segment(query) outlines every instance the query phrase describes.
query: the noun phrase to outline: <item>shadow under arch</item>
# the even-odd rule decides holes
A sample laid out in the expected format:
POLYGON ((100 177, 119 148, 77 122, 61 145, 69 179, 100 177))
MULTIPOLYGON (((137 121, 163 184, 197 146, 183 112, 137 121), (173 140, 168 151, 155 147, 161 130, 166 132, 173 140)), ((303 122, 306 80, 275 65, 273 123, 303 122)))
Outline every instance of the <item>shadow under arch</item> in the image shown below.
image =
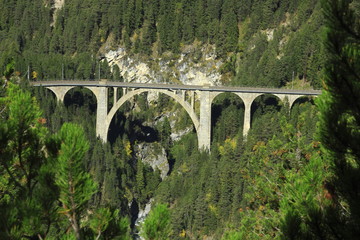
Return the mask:
MULTIPOLYGON (((153 142, 158 141, 158 131, 152 125, 144 124, 149 119, 153 119, 153 113, 152 109, 149 113, 149 107, 147 104, 147 93, 142 93, 134 96, 134 102, 127 101, 118 109, 109 124, 107 139, 107 141, 114 145, 118 138, 123 139, 125 133, 127 138, 132 144, 137 141, 149 143, 153 142), (136 109, 140 109, 140 111, 132 111, 135 107, 136 105, 136 109)), ((157 111, 155 108, 155 112, 157 111)))
POLYGON ((128 101, 132 98, 143 93, 151 92, 155 92, 164 94, 172 98, 183 107, 189 116, 192 121, 196 131, 198 134, 199 128, 199 119, 190 104, 187 102, 180 96, 173 92, 168 90, 159 89, 153 90, 155 89, 134 89, 136 90, 129 91, 118 100, 113 106, 109 112, 106 118, 106 125, 107 123, 106 130, 106 139, 108 139, 109 133, 109 129, 111 122, 115 115, 118 110, 128 101))
POLYGON ((42 112, 42 116, 45 120, 46 123, 45 123, 48 128, 48 129, 53 130, 51 118, 56 110, 58 103, 56 95, 52 90, 41 86, 42 87, 32 88, 33 92, 33 95, 36 97, 37 101, 40 106, 42 112))
MULTIPOLYGON (((314 97, 308 96, 302 96, 296 99, 291 107, 290 112, 291 119, 296 119, 305 111, 309 110, 309 107, 312 108, 316 109, 316 105, 314 101, 314 97)), ((317 118, 314 116, 310 116, 309 114, 308 118, 310 118, 315 121, 316 121, 317 118)), ((312 112, 308 112, 311 113, 312 115, 312 112)))
POLYGON ((251 105, 251 119, 252 123, 257 114, 263 114, 270 111, 279 111, 281 110, 283 101, 277 96, 273 94, 269 94, 265 93, 261 94, 254 99, 251 105))
POLYGON ((279 113, 283 107, 283 101, 277 96, 273 94, 262 94, 257 96, 252 103, 251 108, 251 123, 252 127, 251 127, 253 135, 257 136, 256 138, 260 139, 264 141, 272 137, 272 134, 277 131, 280 126, 278 121, 276 119, 277 113, 279 113))
POLYGON ((89 111, 92 113, 96 113, 97 107, 97 98, 96 96, 90 88, 77 86, 70 89, 65 93, 63 101, 64 101, 64 105, 68 108, 72 106, 76 108, 81 107, 88 107, 89 111))
POLYGON ((314 98, 315 97, 309 96, 301 96, 299 97, 294 101, 290 107, 290 111, 294 106, 303 104, 309 102, 307 103, 312 103, 310 104, 315 105, 314 98))
POLYGON ((212 131, 211 135, 212 137, 212 141, 220 141, 230 138, 234 137, 239 134, 243 137, 243 133, 244 117, 245 107, 244 100, 238 95, 234 93, 224 92, 215 96, 212 102, 211 108, 212 106, 211 127, 212 131))

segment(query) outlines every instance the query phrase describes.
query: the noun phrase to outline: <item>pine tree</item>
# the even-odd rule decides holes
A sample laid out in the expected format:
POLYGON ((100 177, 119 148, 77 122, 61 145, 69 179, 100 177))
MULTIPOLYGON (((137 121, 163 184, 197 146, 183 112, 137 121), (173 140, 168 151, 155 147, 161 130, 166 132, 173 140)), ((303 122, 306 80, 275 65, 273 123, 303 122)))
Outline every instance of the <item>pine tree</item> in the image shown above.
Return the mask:
POLYGON ((145 16, 146 20, 144 22, 144 27, 141 46, 144 53, 150 55, 152 52, 152 45, 156 40, 156 22, 154 10, 151 4, 150 6, 146 8, 145 16))
POLYGON ((328 161, 332 167, 331 172, 332 177, 326 180, 318 207, 309 208, 307 213, 309 217, 304 220, 293 214, 288 214, 283 227, 284 239, 300 239, 299 236, 305 236, 315 239, 357 239, 360 233, 360 173, 359 169, 360 159, 360 150, 359 146, 360 136, 360 106, 358 100, 360 96, 360 37, 359 12, 360 6, 355 2, 348 0, 324 0, 323 5, 327 26, 327 36, 325 40, 325 47, 328 53, 328 57, 325 71, 324 90, 317 102, 320 112, 319 137, 322 145, 323 161, 328 161), (306 227, 299 228, 302 223, 306 227))
POLYGON ((146 185, 144 173, 145 169, 144 163, 139 159, 137 162, 136 182, 136 189, 138 201, 141 203, 144 203, 146 199, 145 190, 146 185))
POLYGON ((36 184, 37 172, 45 160, 44 152, 40 151, 45 142, 44 138, 47 132, 43 125, 45 119, 41 119, 41 111, 33 98, 31 97, 29 92, 21 90, 17 85, 10 84, 7 97, 1 99, 1 105, 6 105, 2 112, 5 116, 1 118, 1 132, 2 144, 1 165, 6 171, 14 185, 18 187, 22 190, 23 194, 31 196, 33 190, 36 184))
POLYGON ((69 123, 65 123, 62 127, 58 135, 58 138, 61 143, 58 160, 57 172, 55 181, 60 190, 60 197, 59 199, 62 205, 62 212, 66 217, 70 223, 77 240, 82 238, 80 222, 82 215, 86 209, 87 203, 95 192, 97 191, 97 187, 91 178, 89 174, 84 171, 83 160, 85 154, 89 147, 84 135, 84 131, 77 125, 69 123))
POLYGON ((6 91, 6 95, 0 98, 1 113, 0 124, 0 217, 0 238, 5 239, 11 239, 25 237, 31 238, 37 236, 46 236, 56 218, 54 212, 56 208, 53 204, 57 197, 57 191, 53 184, 51 172, 49 165, 51 163, 46 155, 52 153, 50 148, 45 155, 45 149, 47 131, 44 125, 46 120, 41 117, 41 112, 38 105, 35 100, 28 91, 21 89, 16 85, 10 84, 6 91))
POLYGON ((143 0, 136 0, 135 3, 135 11, 134 9, 135 13, 134 13, 135 15, 135 28, 140 28, 142 26, 144 14, 143 4, 143 0))
POLYGON ((360 150, 359 146, 360 138, 360 107, 358 99, 360 98, 360 35, 359 14, 360 6, 355 2, 348 0, 329 0, 324 2, 324 9, 328 30, 325 46, 330 55, 326 65, 324 87, 324 91, 318 102, 319 108, 321 113, 320 118, 320 139, 324 147, 325 156, 334 164, 334 177, 329 185, 328 190, 332 195, 336 208, 334 209, 338 214, 336 219, 331 219, 329 224, 334 224, 335 229, 339 227, 336 237, 340 236, 347 239, 356 239, 360 234, 360 173, 359 169, 360 159, 360 150))
POLYGON ((234 7, 235 7, 235 4, 233 0, 225 0, 222 6, 221 16, 220 31, 220 32, 224 34, 225 38, 224 49, 226 53, 235 51, 237 46, 239 33, 237 22, 237 18, 234 7))
POLYGON ((169 118, 165 118, 163 122, 161 123, 160 130, 160 137, 162 146, 164 147, 166 151, 168 151, 170 150, 171 142, 171 136, 170 138, 171 132, 171 128, 170 123, 168 119, 169 118))
POLYGON ((162 0, 160 6, 160 14, 158 22, 158 30, 160 41, 160 52, 164 52, 165 51, 170 50, 173 48, 174 38, 174 31, 173 27, 174 21, 174 6, 172 2, 168 1, 162 0))
POLYGON ((170 225, 170 212, 166 205, 162 204, 158 204, 158 205, 154 207, 147 218, 146 219, 142 226, 143 230, 143 234, 146 239, 153 240, 163 240, 170 239, 171 230, 170 225))

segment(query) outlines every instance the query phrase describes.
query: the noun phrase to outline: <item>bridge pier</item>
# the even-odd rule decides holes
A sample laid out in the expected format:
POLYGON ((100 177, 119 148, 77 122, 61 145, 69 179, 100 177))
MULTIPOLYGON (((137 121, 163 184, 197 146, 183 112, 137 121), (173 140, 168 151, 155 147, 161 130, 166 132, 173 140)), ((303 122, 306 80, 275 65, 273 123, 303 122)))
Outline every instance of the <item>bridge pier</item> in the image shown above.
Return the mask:
POLYGON ((262 94, 256 93, 236 93, 243 101, 245 108, 244 115, 243 132, 243 136, 247 136, 248 133, 251 127, 251 108, 252 104, 256 97, 260 96, 262 94))
POLYGON ((48 89, 52 91, 55 95, 58 101, 64 102, 64 98, 66 94, 70 89, 74 88, 73 86, 67 87, 68 86, 63 86, 59 87, 55 86, 57 87, 45 87, 48 89))
POLYGON ((117 100, 117 87, 112 88, 114 89, 114 90, 113 96, 114 94, 113 98, 114 96, 113 104, 115 104, 117 100))
POLYGON ((108 98, 108 92, 106 87, 99 87, 98 99, 101 99, 97 102, 100 103, 104 103, 102 104, 98 104, 97 106, 97 110, 96 129, 96 134, 104 143, 107 142, 107 135, 108 127, 107 118, 108 98))
POLYGON ((104 86, 94 87, 88 87, 94 94, 96 96, 97 100, 97 110, 96 115, 97 113, 96 122, 96 136, 100 138, 104 143, 107 142, 107 133, 109 124, 107 119, 108 111, 108 89, 105 85, 106 85, 106 81, 100 81, 100 85, 104 85, 104 86))
POLYGON ((200 111, 199 128, 197 133, 198 137, 198 144, 199 149, 204 150, 210 150, 211 140, 211 99, 210 92, 208 91, 201 91, 199 92, 200 104, 200 111))

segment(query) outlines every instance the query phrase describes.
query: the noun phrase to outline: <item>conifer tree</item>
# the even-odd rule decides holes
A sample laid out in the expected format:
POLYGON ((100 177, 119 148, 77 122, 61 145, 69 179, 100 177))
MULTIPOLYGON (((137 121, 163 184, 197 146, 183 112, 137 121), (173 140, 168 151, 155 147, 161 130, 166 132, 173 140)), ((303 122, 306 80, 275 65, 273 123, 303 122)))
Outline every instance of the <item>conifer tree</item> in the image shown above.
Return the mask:
POLYGON ((328 219, 328 223, 330 229, 339 228, 330 234, 336 238, 355 239, 360 235, 360 147, 360 105, 359 101, 360 97, 360 27, 359 23, 360 17, 359 13, 360 7, 357 1, 345 0, 328 0, 323 2, 325 15, 327 22, 328 31, 325 46, 329 54, 325 72, 324 91, 318 102, 318 105, 321 113, 320 118, 320 139, 324 147, 325 157, 329 159, 332 163, 334 176, 329 184, 327 189, 337 207, 330 207, 328 219))
POLYGON ((143 234, 146 239, 153 240, 163 240, 170 239, 171 228, 170 227, 170 214, 169 210, 166 205, 162 204, 158 204, 150 213, 149 215, 146 219, 143 225, 143 234))
POLYGON ((61 141, 61 145, 58 160, 57 172, 55 181, 60 190, 60 197, 59 199, 62 204, 62 212, 69 221, 76 237, 76 239, 82 239, 81 232, 80 220, 82 214, 86 208, 88 202, 97 189, 96 185, 91 178, 89 174, 84 171, 83 160, 85 154, 89 147, 87 140, 85 139, 84 130, 75 124, 65 123, 62 127, 58 135, 59 140, 61 141))
POLYGON ((323 161, 329 161, 331 168, 331 178, 326 180, 318 207, 307 208, 309 218, 303 219, 295 215, 288 214, 282 227, 285 239, 340 239, 357 239, 360 234, 360 158, 360 149, 359 145, 360 139, 360 106, 359 102, 360 94, 360 37, 359 12, 360 8, 356 1, 346 0, 323 0, 323 5, 327 26, 327 35, 325 41, 325 47, 328 53, 328 57, 325 71, 324 90, 317 102, 320 112, 319 137, 322 145, 323 161))
POLYGON ((146 54, 150 55, 152 52, 152 45, 156 40, 156 20, 154 14, 154 10, 152 6, 150 5, 151 6, 147 7, 145 14, 146 19, 144 22, 144 28, 143 32, 142 43, 141 48, 142 46, 142 51, 146 54))
POLYGON ((160 137, 162 146, 164 147, 166 151, 168 151, 170 150, 171 142, 171 136, 170 138, 171 132, 171 128, 170 123, 168 119, 169 118, 165 118, 163 122, 161 123, 160 130, 160 137))
POLYGON ((45 146, 47 131, 44 125, 45 119, 41 118, 41 112, 34 98, 32 98, 29 92, 19 88, 19 86, 10 83, 6 91, 6 96, 0 98, 1 113, 0 122, 0 235, 1 239, 31 238, 37 236, 45 237, 49 231, 54 218, 53 203, 57 197, 56 187, 53 186, 49 169, 46 167, 49 162, 44 150, 45 146))
POLYGON ((141 0, 136 0, 135 3, 135 28, 140 28, 142 26, 143 20, 143 13, 144 15, 143 10, 144 12, 143 5, 143 1, 141 0))

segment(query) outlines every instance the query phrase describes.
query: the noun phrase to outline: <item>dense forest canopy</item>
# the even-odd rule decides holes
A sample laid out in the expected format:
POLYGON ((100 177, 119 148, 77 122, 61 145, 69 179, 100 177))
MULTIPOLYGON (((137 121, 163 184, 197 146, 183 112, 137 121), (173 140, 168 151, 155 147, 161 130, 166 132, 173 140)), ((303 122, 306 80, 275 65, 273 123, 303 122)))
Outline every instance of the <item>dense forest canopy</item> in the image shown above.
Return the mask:
MULTIPOLYGON (((36 0, 32 1, 0 0, 0 30, 1 54, 0 65, 2 69, 11 58, 15 58, 17 74, 25 76, 29 66, 32 79, 59 79, 63 77, 70 79, 97 79, 99 62, 107 51, 122 46, 130 55, 140 55, 148 61, 160 57, 169 52, 176 58, 184 51, 184 46, 199 42, 203 45, 210 44, 216 48, 216 57, 223 60, 221 71, 224 77, 223 84, 281 87, 294 80, 302 80, 305 85, 310 83, 315 89, 320 87, 319 77, 323 66, 324 55, 320 41, 323 23, 319 0, 298 1, 280 0, 261 1, 257 0, 166 0, 121 0, 101 1, 89 0, 84 2, 79 0, 64 1, 64 5, 59 9, 55 8, 55 1, 36 0), (62 69, 67 69, 63 75, 62 69)), ((110 73, 103 62, 101 77, 111 78, 110 73)))
MULTIPOLYGON (((50 1, 0 0, 0 152, 0 239, 135 239, 141 236, 148 239, 356 239, 359 235, 359 105, 359 89, 360 7, 357 1, 344 0, 304 1, 276 0, 257 1, 245 0, 140 0, 82 1, 78 0, 50 1), (212 103, 212 128, 211 153, 199 150, 195 129, 186 111, 167 96, 161 94, 155 98, 148 92, 138 95, 123 105, 116 114, 110 126, 108 143, 104 143, 95 137, 97 98, 88 90, 77 86, 65 96, 64 103, 58 101, 48 89, 29 87, 27 75, 32 79, 75 79, 121 78, 121 69, 111 69, 103 57, 108 50, 122 48, 130 55, 148 63, 159 58, 179 59, 188 45, 207 45, 216 48, 216 57, 222 61, 222 84, 284 87, 325 86, 319 99, 301 98, 290 107, 286 101, 280 102, 272 95, 258 96, 252 106, 252 126, 246 138, 242 134, 244 103, 235 94, 220 94, 212 103), (140 211, 151 205, 151 211, 142 223, 138 222, 140 211), (166 159, 154 168, 148 158, 166 159)), ((193 61, 201 61, 201 52, 196 50, 193 61)))

